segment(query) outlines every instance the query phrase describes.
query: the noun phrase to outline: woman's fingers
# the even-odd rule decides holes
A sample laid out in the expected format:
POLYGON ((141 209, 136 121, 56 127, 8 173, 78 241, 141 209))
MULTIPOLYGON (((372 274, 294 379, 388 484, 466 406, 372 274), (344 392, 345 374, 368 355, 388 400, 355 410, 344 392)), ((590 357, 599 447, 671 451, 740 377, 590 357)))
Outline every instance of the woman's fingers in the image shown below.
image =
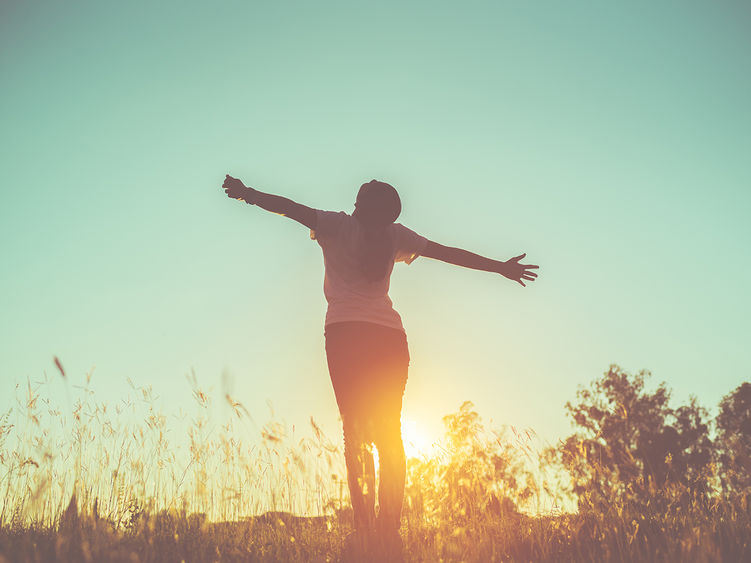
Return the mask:
POLYGON ((226 174, 222 187, 227 195, 231 198, 237 199, 243 196, 242 191, 244 187, 241 181, 227 174, 226 174))
POLYGON ((538 276, 536 272, 528 271, 530 270, 539 268, 539 265, 528 265, 519 263, 519 261, 526 256, 526 252, 510 259, 507 263, 511 267, 502 275, 518 283, 524 287, 526 287, 525 281, 530 282, 535 281, 538 276))
POLYGON ((227 174, 226 176, 225 174, 225 179, 222 185, 225 188, 236 186, 243 183, 241 183, 238 179, 231 176, 227 174))
POLYGON ((240 197, 241 193, 237 186, 236 186, 225 184, 223 187, 226 194, 231 198, 236 198, 240 197))

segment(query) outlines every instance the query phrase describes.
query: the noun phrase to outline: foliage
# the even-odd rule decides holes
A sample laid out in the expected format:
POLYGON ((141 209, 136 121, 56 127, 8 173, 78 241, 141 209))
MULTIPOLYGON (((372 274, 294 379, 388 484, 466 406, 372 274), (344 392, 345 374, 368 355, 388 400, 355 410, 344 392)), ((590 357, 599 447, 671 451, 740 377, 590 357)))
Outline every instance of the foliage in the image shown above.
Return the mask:
MULTIPOLYGON (((273 421, 255 430, 258 442, 248 446, 228 421, 218 425, 210 413, 211 401, 192 377, 196 416, 178 418, 176 429, 158 409, 150 389, 132 387, 138 397, 127 399, 119 411, 95 402, 87 384, 67 417, 35 386, 27 385, 18 409, 0 416, 0 563, 8 561, 188 561, 347 561, 345 546, 352 530, 340 446, 330 442, 311 419, 312 438, 293 438, 282 423, 273 421), (175 446, 180 431, 186 436, 186 452, 175 446)), ((446 436, 434 453, 408 462, 402 534, 408 562, 461 561, 751 561, 751 500, 739 465, 747 454, 748 387, 743 385, 723 399, 717 423, 723 482, 734 494, 722 496, 714 485, 706 412, 695 402, 672 409, 664 384, 652 392, 645 389, 646 372, 632 376, 613 366, 602 379, 579 391, 577 405, 566 405, 581 433, 538 457, 531 430, 488 429, 469 401, 444 418, 446 436), (564 460, 583 509, 578 514, 549 510, 560 503, 564 493, 552 485, 564 460)), ((247 439, 249 412, 227 395, 230 419, 241 422, 247 439)))
POLYGON ((661 501, 672 486, 679 485, 688 494, 706 498, 712 487, 713 444, 710 438, 706 411, 693 399, 687 404, 675 409, 669 405, 670 393, 663 382, 653 391, 646 390, 646 381, 650 374, 646 370, 632 375, 613 364, 604 375, 589 386, 578 390, 576 403, 568 402, 565 408, 579 431, 564 440, 558 449, 559 459, 572 478, 572 489, 579 502, 579 509, 605 511, 615 503, 629 502, 661 510, 665 505, 661 501))
POLYGON ((723 487, 728 492, 739 494, 746 493, 751 493, 751 383, 745 382, 721 400, 719 413, 716 419, 718 456, 723 487))
POLYGON ((517 512, 517 504, 525 504, 534 493, 534 484, 530 473, 524 466, 520 452, 507 438, 505 432, 487 432, 478 413, 473 410, 473 404, 468 401, 462 404, 458 412, 445 416, 443 420, 446 430, 445 440, 439 445, 437 454, 432 457, 409 459, 409 478, 406 488, 406 502, 412 510, 411 514, 429 521, 453 521, 457 527, 465 526, 470 521, 485 518, 489 511, 496 514, 517 512))

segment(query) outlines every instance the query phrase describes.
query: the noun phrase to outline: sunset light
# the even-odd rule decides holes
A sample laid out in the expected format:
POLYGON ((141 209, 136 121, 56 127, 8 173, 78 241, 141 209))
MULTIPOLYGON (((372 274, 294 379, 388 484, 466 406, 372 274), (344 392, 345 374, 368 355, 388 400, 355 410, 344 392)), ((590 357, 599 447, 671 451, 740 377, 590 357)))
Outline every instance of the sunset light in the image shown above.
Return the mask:
POLYGON ((430 454, 433 447, 433 441, 430 440, 426 433, 415 420, 404 418, 402 420, 402 437, 405 450, 405 454, 407 458, 419 458, 424 457, 430 454))

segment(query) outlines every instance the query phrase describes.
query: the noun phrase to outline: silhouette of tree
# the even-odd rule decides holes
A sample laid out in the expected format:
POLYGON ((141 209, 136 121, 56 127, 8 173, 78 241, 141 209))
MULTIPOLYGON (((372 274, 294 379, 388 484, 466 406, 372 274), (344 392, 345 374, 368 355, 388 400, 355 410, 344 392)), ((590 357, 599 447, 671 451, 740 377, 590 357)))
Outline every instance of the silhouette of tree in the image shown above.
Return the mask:
POLYGON ((578 499, 580 509, 604 509, 617 502, 632 501, 645 504, 654 503, 670 484, 682 484, 686 492, 705 495, 710 489, 707 475, 713 458, 713 445, 708 435, 707 413, 694 399, 687 405, 674 409, 669 406, 670 393, 663 382, 651 393, 644 384, 651 373, 645 370, 633 375, 612 364, 603 377, 578 390, 576 403, 567 402, 566 409, 579 431, 564 440, 557 449, 558 459, 571 476, 573 492, 578 499))
POLYGON ((718 459, 722 484, 726 491, 736 493, 751 492, 751 383, 745 382, 724 397, 719 404, 720 411, 716 419, 718 459))
POLYGON ((676 433, 676 441, 671 450, 671 470, 668 475, 671 480, 685 484, 694 492, 706 495, 712 493, 711 468, 716 452, 716 444, 710 439, 708 414, 706 410, 698 404, 696 397, 691 397, 689 404, 678 407, 672 412, 673 423, 676 433))

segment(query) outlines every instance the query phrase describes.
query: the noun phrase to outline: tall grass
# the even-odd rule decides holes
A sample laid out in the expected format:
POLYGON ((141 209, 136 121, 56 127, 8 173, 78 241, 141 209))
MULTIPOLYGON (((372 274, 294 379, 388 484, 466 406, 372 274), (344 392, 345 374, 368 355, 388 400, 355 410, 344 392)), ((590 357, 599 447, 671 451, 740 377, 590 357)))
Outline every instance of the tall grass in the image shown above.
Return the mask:
MULTIPOLYGON (((98 402, 90 387, 91 373, 80 387, 71 386, 59 402, 52 399, 50 380, 17 386, 17 406, 0 416, 0 561, 340 561, 351 522, 341 444, 326 437, 312 418, 307 433, 299 438, 277 419, 258 426, 243 405, 225 392, 219 410, 192 374, 188 379, 195 404, 186 412, 171 416, 160 411, 152 389, 131 383, 131 393, 113 406, 98 402)), ((402 533, 407 561, 702 561, 743 560, 751 555, 751 511, 747 497, 701 501, 682 490, 662 491, 669 501, 658 510, 618 502, 603 511, 578 514, 560 510, 573 502, 564 476, 540 454, 539 442, 531 430, 487 429, 469 402, 445 417, 446 435, 430 455, 408 460, 402 533)))
POLYGON ((283 423, 273 420, 258 429, 241 403, 225 393, 228 416, 222 421, 212 415, 212 399, 198 384, 194 375, 189 377, 194 399, 193 412, 170 416, 159 410, 152 389, 131 384, 131 394, 113 406, 97 402, 90 387, 90 373, 66 412, 43 392, 50 389, 50 380, 34 384, 27 381, 17 398, 17 407, 0 416, 0 481, 5 493, 0 501, 0 525, 30 525, 55 526, 73 493, 82 512, 93 512, 95 501, 97 514, 117 528, 130 525, 141 515, 173 510, 189 513, 202 513, 210 521, 236 520, 270 510, 323 515, 339 493, 344 467, 338 446, 330 441, 311 418, 311 434, 296 440, 283 423))

